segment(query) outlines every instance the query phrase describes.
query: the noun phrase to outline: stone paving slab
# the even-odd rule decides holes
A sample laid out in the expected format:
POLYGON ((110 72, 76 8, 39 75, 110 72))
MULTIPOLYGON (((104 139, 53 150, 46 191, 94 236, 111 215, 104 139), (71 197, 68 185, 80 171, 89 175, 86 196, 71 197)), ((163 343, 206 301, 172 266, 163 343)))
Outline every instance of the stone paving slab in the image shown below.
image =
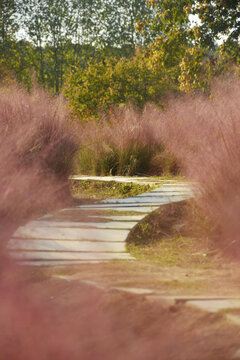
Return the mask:
POLYGON ((163 180, 156 177, 137 177, 117 176, 90 176, 78 175, 74 175, 69 177, 69 179, 74 180, 87 181, 85 180, 96 181, 108 181, 106 182, 112 181, 124 183, 131 183, 150 184, 155 184, 168 183, 174 182, 174 180, 163 180))
POLYGON ((149 289, 138 288, 122 287, 112 287, 113 290, 116 290, 130 293, 138 295, 142 295, 151 294, 153 293, 153 290, 149 289))
MULTIPOLYGON (((19 265, 26 266, 56 266, 75 265, 83 265, 87 264, 89 265, 93 265, 101 263, 107 262, 110 260, 105 260, 101 259, 103 260, 31 260, 25 261, 23 260, 19 261, 19 265)), ((112 261, 119 261, 117 260, 116 259, 112 261)))
MULTIPOLYGON (((183 303, 188 306, 195 307, 201 310, 214 313, 223 312, 227 310, 240 310, 240 298, 229 298, 224 296, 222 297, 216 296, 218 297, 204 296, 206 297, 196 296, 163 296, 158 294, 154 292, 155 291, 150 289, 134 288, 115 287, 111 288, 117 290, 135 294, 136 295, 145 295, 145 298, 149 301, 159 302, 163 305, 169 307, 177 305, 179 303, 183 303)), ((236 325, 240 326, 240 314, 225 313, 225 318, 236 325)), ((239 354, 233 358, 240 358, 240 349, 239 354)))
MULTIPOLYGON (((165 184, 160 187, 154 188, 156 189, 151 190, 151 193, 173 193, 173 194, 178 192, 183 193, 188 193, 186 194, 192 193, 193 189, 188 185, 173 185, 165 184)), ((141 195, 140 193, 139 195, 141 195)))
POLYGON ((15 239, 11 239, 8 244, 8 249, 13 250, 25 250, 48 251, 79 251, 114 252, 126 252, 125 242, 101 242, 89 241, 53 240, 31 240, 15 239))
POLYGON ((161 197, 165 196, 163 197, 183 196, 192 196, 192 194, 189 190, 189 192, 185 191, 178 191, 166 190, 164 191, 159 191, 153 192, 153 191, 149 193, 145 193, 137 195, 136 196, 137 200, 139 198, 143 198, 147 197, 152 198, 161 197))
POLYGON ((212 301, 212 300, 216 301, 223 300, 239 300, 240 302, 240 298, 235 296, 236 297, 222 296, 202 295, 162 295, 157 292, 156 292, 151 296, 157 299, 155 300, 163 300, 161 299, 168 300, 173 300, 177 303, 186 303, 190 301, 212 301))
MULTIPOLYGON (((179 303, 183 303, 189 306, 193 306, 198 308, 204 311, 213 312, 217 312, 225 310, 238 309, 240 310, 240 297, 234 297, 230 298, 226 296, 198 296, 200 295, 193 296, 189 295, 177 296, 168 296, 160 295, 156 290, 145 288, 124 287, 120 286, 111 286, 110 289, 129 293, 143 296, 149 301, 160 302, 164 306, 168 308, 176 305, 179 303)), ((101 284, 92 281, 86 280, 81 280, 77 274, 73 275, 65 275, 61 276, 57 275, 55 277, 70 281, 76 280, 85 282, 95 287, 100 287, 104 290, 109 289, 109 288, 101 284)), ((239 326, 240 326, 240 315, 226 313, 225 315, 228 320, 239 326)))
POLYGON ((124 183, 133 183, 146 184, 160 186, 164 185, 165 186, 181 187, 182 186, 188 187, 193 184, 191 184, 186 181, 181 181, 170 179, 162 179, 158 177, 141 177, 135 176, 131 177, 125 176, 96 176, 74 175, 69 177, 69 179, 74 180, 85 181, 83 180, 98 181, 103 181, 105 182, 112 181, 124 183))
POLYGON ((112 199, 104 200, 100 203, 115 205, 113 204, 135 205, 133 206, 142 205, 149 205, 153 206, 157 204, 161 205, 171 201, 172 200, 176 201, 180 201, 186 198, 186 196, 179 196, 175 195, 173 200, 171 197, 163 196, 155 196, 135 197, 124 199, 112 199))
MULTIPOLYGON (((105 221, 108 222, 112 221, 123 222, 138 222, 143 219, 146 215, 145 214, 137 215, 120 215, 116 216, 112 215, 105 215, 103 210, 102 214, 96 215, 91 215, 88 211, 87 216, 87 218, 85 215, 84 221, 90 223, 96 221, 96 219, 103 222, 105 221)), ((69 212, 67 212, 68 217, 64 218, 62 213, 60 219, 56 214, 55 216, 51 215, 52 216, 46 219, 42 217, 35 221, 47 222, 45 223, 47 224, 53 222, 59 222, 57 223, 68 222, 65 220, 69 220, 69 212)), ((79 220, 74 219, 70 221, 72 223, 79 222, 79 220)), ((74 210, 74 214, 76 215, 76 213, 74 210)))
MULTIPOLYGON (((158 205, 154 203, 150 204, 140 203, 142 202, 137 203, 133 200, 131 198, 131 201, 120 201, 121 199, 118 200, 118 201, 114 199, 109 202, 99 204, 85 205, 83 205, 76 208, 79 209, 103 209, 109 208, 112 210, 118 209, 119 207, 120 211, 122 207, 125 207, 129 209, 127 210, 131 210, 131 208, 147 207, 146 208, 153 206, 157 206, 158 205)), ((163 204, 170 201, 166 198, 161 201, 161 204, 163 204)))
MULTIPOLYGON (((108 260, 25 260, 27 261, 22 260, 18 262, 19 265, 26 266, 57 266, 76 265, 90 265, 101 264, 105 262, 109 262, 110 260, 106 259, 108 260)), ((113 261, 120 261, 115 259, 114 259, 113 261)))
POLYGON ((27 227, 31 227, 32 228, 40 226, 40 227, 61 228, 92 228, 113 229, 127 229, 129 230, 133 228, 137 223, 138 222, 119 222, 115 221, 109 222, 68 222, 44 221, 32 221, 27 224, 27 227))
POLYGON ((126 260, 134 260, 134 258, 127 253, 115 253, 85 252, 63 252, 51 251, 47 252, 43 251, 28 251, 22 252, 18 251, 11 251, 12 257, 18 260, 28 260, 26 259, 33 260, 89 260, 126 260))
POLYGON ((65 228, 61 228, 39 227, 33 228, 25 226, 26 227, 19 227, 17 231, 13 234, 13 238, 34 239, 44 239, 67 240, 92 240, 111 241, 116 242, 121 241, 125 241, 126 238, 129 232, 128 230, 123 230, 101 229, 83 229, 65 228))
POLYGON ((152 191, 156 191, 160 189, 161 190, 165 188, 173 189, 171 188, 180 189, 184 188, 188 189, 193 187, 194 185, 193 183, 187 182, 181 182, 177 181, 177 182, 173 180, 169 180, 168 182, 165 182, 163 179, 162 182, 158 184, 160 184, 160 186, 155 189, 151 190, 152 191))
MULTIPOLYGON (((106 220, 109 220, 121 222, 127 221, 125 222, 138 222, 143 219, 146 215, 144 214, 142 215, 132 215, 126 216, 128 215, 111 216, 102 215, 97 216, 98 218, 102 218, 106 220)), ((94 216, 88 215, 90 216, 88 217, 96 217, 94 216)))
POLYGON ((187 304, 210 312, 216 312, 228 309, 240 309, 240 300, 234 299, 212 300, 208 299, 206 300, 192 300, 187 302, 187 304))
MULTIPOLYGON (((110 211, 112 210, 122 212, 135 212, 146 213, 144 214, 150 213, 155 210, 159 208, 159 206, 125 206, 125 205, 120 207, 119 205, 111 206, 107 205, 98 205, 94 206, 94 205, 83 208, 83 209, 94 210, 106 210, 110 211)), ((78 208, 67 208, 60 210, 61 212, 74 211, 81 210, 78 208)))

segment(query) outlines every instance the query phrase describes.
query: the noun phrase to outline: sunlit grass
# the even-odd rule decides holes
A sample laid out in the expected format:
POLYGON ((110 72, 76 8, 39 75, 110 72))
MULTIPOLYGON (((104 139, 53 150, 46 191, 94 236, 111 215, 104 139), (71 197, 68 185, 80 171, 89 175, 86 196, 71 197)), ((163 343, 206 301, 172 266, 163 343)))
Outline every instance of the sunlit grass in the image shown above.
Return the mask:
POLYGON ((76 180, 71 180, 70 184, 73 197, 78 198, 106 199, 107 198, 123 198, 130 197, 138 195, 142 193, 149 192, 157 187, 153 185, 144 184, 126 183, 121 183, 113 181, 100 181, 84 180, 80 181, 76 180))
POLYGON ((207 253, 203 251, 205 250, 200 248, 199 244, 199 240, 195 238, 179 237, 175 237, 171 238, 167 238, 161 239, 161 241, 146 245, 139 245, 129 244, 127 249, 135 258, 139 260, 153 263, 157 263, 162 265, 175 266, 198 266, 202 267, 209 268, 213 267, 214 265, 207 255, 207 253))

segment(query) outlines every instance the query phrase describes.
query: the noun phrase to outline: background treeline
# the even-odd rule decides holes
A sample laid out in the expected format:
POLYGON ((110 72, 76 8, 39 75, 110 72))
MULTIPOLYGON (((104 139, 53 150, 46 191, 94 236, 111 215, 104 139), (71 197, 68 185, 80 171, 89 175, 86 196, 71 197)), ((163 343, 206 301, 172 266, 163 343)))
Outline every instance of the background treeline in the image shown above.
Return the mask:
POLYGON ((114 55, 118 57, 131 55, 137 46, 149 43, 151 36, 151 32, 144 36, 135 29, 137 22, 146 17, 151 17, 153 13, 152 9, 148 7, 145 0, 118 1, 96 0, 1 0, 0 7, 0 33, 1 73, 3 77, 3 71, 8 72, 29 87, 33 70, 39 82, 45 86, 59 93, 64 81, 64 75, 74 67, 85 67, 90 58, 103 58, 114 55))
POLYGON ((16 79, 24 83, 29 90, 34 78, 45 87, 59 93, 63 89, 70 102, 73 112, 82 118, 98 116, 99 112, 107 112, 115 105, 131 103, 141 108, 150 101, 161 105, 168 91, 181 91, 188 92, 198 89, 209 91, 209 82, 213 77, 231 69, 239 63, 239 3, 235 0, 230 1, 218 0, 213 1, 201 0, 128 0, 114 0, 110 2, 106 0, 0 0, 0 77, 5 80, 16 79), (217 46, 216 39, 224 39, 222 46, 217 46), (198 16, 198 22, 194 24, 192 15, 198 16))

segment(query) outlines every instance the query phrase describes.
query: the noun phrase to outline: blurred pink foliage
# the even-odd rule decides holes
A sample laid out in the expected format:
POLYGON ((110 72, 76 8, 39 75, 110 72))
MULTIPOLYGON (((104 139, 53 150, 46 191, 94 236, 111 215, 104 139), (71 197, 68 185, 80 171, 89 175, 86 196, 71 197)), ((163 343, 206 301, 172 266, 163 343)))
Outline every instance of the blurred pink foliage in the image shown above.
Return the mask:
POLYGON ((71 168, 72 158, 77 148, 73 125, 71 125, 64 101, 61 97, 54 98, 41 88, 34 88, 30 94, 15 85, 7 87, 1 86, 0 91, 0 142, 1 146, 0 157, 0 222, 1 246, 15 228, 17 224, 45 208, 54 202, 64 201, 67 185, 67 178, 71 168))
POLYGON ((174 155, 181 166, 183 172, 189 179, 197 182, 197 186, 200 191, 197 195, 196 202, 211 221, 219 229, 219 243, 227 250, 233 246, 234 251, 240 255, 240 133, 239 99, 240 95, 240 79, 219 79, 213 86, 210 98, 199 95, 191 96, 171 101, 166 111, 155 114, 152 118, 155 128, 156 135, 174 155))

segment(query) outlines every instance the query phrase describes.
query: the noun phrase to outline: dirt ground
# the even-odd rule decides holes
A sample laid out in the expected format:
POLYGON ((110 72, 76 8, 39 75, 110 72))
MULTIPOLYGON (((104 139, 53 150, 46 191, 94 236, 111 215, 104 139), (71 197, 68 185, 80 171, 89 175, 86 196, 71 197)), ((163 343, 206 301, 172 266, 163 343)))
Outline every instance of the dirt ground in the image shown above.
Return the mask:
POLYGON ((167 295, 178 295, 225 296, 240 297, 240 267, 238 263, 226 263, 212 269, 200 269, 188 268, 177 266, 163 266, 156 264, 151 264, 142 262, 126 261, 124 262, 118 261, 92 265, 77 265, 69 267, 60 267, 43 271, 42 275, 38 274, 37 276, 58 276, 66 277, 70 280, 89 280, 94 282, 107 289, 114 286, 147 288, 155 290, 158 294, 167 295))
POLYGON ((85 360, 112 359, 147 360, 231 360, 240 346, 240 328, 227 320, 224 313, 207 313, 181 303, 173 305, 160 301, 154 301, 147 296, 131 294, 112 289, 115 286, 151 288, 161 295, 197 295, 226 295, 239 296, 239 284, 240 272, 237 268, 237 264, 225 264, 220 269, 193 270, 177 267, 165 267, 133 262, 113 262, 104 264, 86 265, 77 265, 73 267, 61 267, 54 269, 47 268, 43 270, 30 269, 18 272, 17 280, 15 271, 9 271, 1 287, 0 314, 0 349, 1 359, 42 359, 81 359, 85 360))

